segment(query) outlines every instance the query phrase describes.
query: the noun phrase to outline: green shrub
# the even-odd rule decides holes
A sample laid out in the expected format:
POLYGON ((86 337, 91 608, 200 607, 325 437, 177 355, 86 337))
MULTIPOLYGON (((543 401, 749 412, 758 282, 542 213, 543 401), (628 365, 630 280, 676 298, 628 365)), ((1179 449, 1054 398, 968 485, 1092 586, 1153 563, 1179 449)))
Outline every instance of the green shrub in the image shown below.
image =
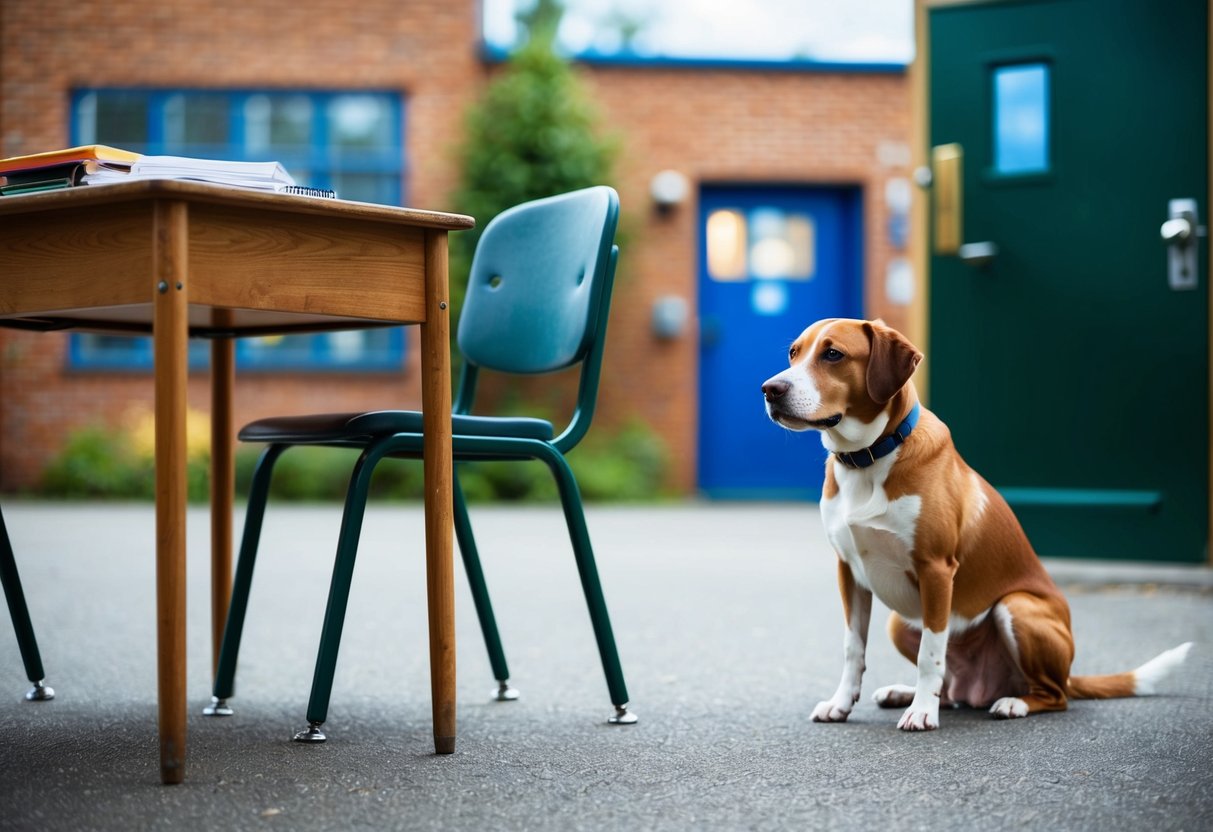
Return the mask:
POLYGON ((629 501, 649 499, 660 495, 668 458, 664 443, 651 429, 639 422, 633 422, 617 433, 601 438, 592 431, 583 442, 567 456, 578 482, 583 496, 588 501, 629 501))
POLYGON ((154 493, 154 469, 142 465, 132 452, 131 447, 112 431, 97 425, 79 430, 70 435, 62 451, 50 463, 44 472, 41 491, 44 495, 70 498, 93 497, 120 497, 147 498, 154 493))
MULTIPOLYGON (((275 463, 270 486, 271 499, 293 501, 343 501, 359 454, 356 450, 318 447, 294 447, 284 452, 275 463)), ((372 477, 369 493, 370 499, 420 499, 423 494, 423 469, 419 463, 411 460, 385 459, 378 464, 372 477)), ((257 446, 242 446, 236 452, 236 494, 247 498, 254 468, 264 448, 257 446)))
MULTIPOLYGON (((39 492, 42 496, 68 498, 154 499, 154 453, 137 439, 143 427, 130 428, 90 426, 71 433, 64 447, 46 469, 39 492)), ((641 500, 659 496, 667 458, 663 443, 650 429, 635 422, 616 432, 594 431, 567 457, 586 501, 641 500)), ((346 449, 300 447, 287 450, 277 461, 271 482, 271 499, 287 501, 343 501, 358 452, 346 449)), ((459 481, 469 501, 552 501, 558 498, 554 480, 546 465, 538 461, 486 461, 462 463, 458 466, 459 481)), ((419 500, 423 493, 423 465, 417 460, 387 459, 378 464, 370 486, 371 499, 419 500)), ((204 503, 209 497, 209 450, 191 448, 188 466, 189 500, 204 503)), ((254 467, 263 449, 252 446, 240 446, 235 459, 237 495, 246 498, 254 467)))
POLYGON ((469 502, 500 501, 526 501, 533 502, 554 500, 557 496, 554 480, 546 465, 538 461, 483 461, 458 464, 458 475, 460 484, 469 502))
MULTIPOLYGON (((89 426, 73 432, 58 455, 50 462, 44 472, 39 492, 43 496, 63 498, 153 499, 155 494, 155 472, 154 455, 143 451, 130 431, 102 426, 89 426)), ((209 493, 209 450, 204 454, 191 454, 188 459, 187 472, 188 499, 195 502, 206 501, 209 493)))

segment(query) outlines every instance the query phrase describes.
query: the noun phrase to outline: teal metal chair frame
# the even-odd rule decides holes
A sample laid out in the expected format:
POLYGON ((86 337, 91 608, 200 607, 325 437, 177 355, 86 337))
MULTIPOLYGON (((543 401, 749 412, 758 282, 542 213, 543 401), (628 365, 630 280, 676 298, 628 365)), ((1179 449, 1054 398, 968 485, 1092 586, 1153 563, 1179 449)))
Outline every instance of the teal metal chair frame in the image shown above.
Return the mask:
MULTIPOLYGON (((477 247, 458 337, 464 360, 452 414, 454 461, 541 460, 555 477, 614 712, 607 722, 631 725, 637 718, 628 708, 629 698, 598 573, 577 482, 565 456, 587 433, 595 410, 611 294, 618 255, 613 239, 618 220, 618 198, 613 189, 601 186, 516 206, 490 222, 477 247), (563 290, 586 295, 578 300, 585 312, 564 335, 569 343, 555 355, 508 356, 511 350, 491 342, 496 331, 552 322, 525 308, 504 324, 500 301, 488 300, 507 281, 526 280, 530 275, 504 270, 497 258, 525 267, 527 255, 536 255, 538 269, 559 272, 569 263, 549 263, 562 240, 561 211, 566 211, 582 226, 579 237, 594 247, 577 275, 561 275, 563 290), (568 426, 554 439, 551 424, 540 419, 471 416, 481 367, 517 373, 546 372, 579 364, 581 371, 576 406, 568 426), (546 213, 555 225, 528 227, 532 216, 546 213)), ((240 440, 268 442, 254 471, 226 627, 208 715, 228 715, 241 636, 273 466, 286 449, 298 445, 361 448, 347 493, 307 714, 308 727, 294 736, 299 741, 322 742, 326 738, 320 727, 326 719, 361 528, 372 474, 380 459, 422 457, 421 414, 412 410, 263 419, 241 429, 240 440)), ((453 492, 455 532, 494 676, 499 683, 493 697, 502 701, 516 698, 479 557, 456 467, 453 492)))
POLYGON ((26 701, 47 701, 54 698, 54 689, 45 685, 45 676, 40 653, 16 565, 15 558, 2 513, 0 513, 0 578, 27 677, 33 686, 25 695, 26 701))

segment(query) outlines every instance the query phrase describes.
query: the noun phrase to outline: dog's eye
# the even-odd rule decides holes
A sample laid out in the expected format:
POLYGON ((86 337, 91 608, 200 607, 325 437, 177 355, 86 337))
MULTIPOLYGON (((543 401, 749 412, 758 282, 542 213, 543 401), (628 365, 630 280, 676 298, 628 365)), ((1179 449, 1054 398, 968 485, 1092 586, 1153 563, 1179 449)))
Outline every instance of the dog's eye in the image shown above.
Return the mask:
POLYGON ((842 360, 844 358, 844 354, 833 348, 828 348, 823 352, 822 357, 823 360, 830 363, 835 363, 842 360))
POLYGON ((794 345, 789 349, 789 360, 794 360, 797 356, 799 352, 799 348, 794 345))

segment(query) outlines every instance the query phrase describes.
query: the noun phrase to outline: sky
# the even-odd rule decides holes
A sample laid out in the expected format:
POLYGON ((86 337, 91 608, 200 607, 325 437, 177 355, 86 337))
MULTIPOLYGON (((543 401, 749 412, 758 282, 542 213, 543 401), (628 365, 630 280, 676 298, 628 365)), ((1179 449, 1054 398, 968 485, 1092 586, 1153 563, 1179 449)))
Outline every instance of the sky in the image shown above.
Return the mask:
MULTIPOLYGON (((638 54, 659 57, 756 59, 806 58, 826 61, 907 62, 913 56, 913 0, 566 0, 567 9, 559 35, 562 46, 574 53, 591 49, 614 53, 620 41, 609 21, 619 14, 644 23, 633 45, 638 54)), ((509 46, 515 39, 514 9, 519 3, 529 6, 531 0, 484 0, 485 39, 491 44, 509 46)))

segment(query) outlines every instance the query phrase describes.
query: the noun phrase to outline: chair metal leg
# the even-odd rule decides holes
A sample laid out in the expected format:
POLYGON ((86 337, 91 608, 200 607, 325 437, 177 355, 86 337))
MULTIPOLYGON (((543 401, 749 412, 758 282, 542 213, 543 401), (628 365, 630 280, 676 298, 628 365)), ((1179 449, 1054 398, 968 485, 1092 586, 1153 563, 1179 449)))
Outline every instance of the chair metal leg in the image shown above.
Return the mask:
POLYGON ((18 646, 27 675, 33 686, 25 695, 26 701, 46 701, 54 698, 54 690, 44 684, 44 672, 32 624, 17 570, 14 554, 2 514, 0 514, 0 578, 18 642, 18 646))
POLYGON ((24 697, 26 701, 49 701, 55 699, 55 690, 49 686, 45 685, 45 680, 33 681, 33 686, 25 693, 24 697))
POLYGON ((326 738, 320 728, 326 719, 357 552, 371 478, 375 466, 388 450, 389 445, 381 440, 364 450, 354 468, 347 493, 328 599, 306 717, 309 723, 307 728, 295 734, 294 739, 303 742, 323 742, 326 738))
POLYGON ((498 687, 489 692, 491 700, 502 702, 515 701, 519 699, 521 695, 519 690, 510 685, 507 677, 498 681, 498 687))
POLYGON ((289 446, 275 443, 267 447, 259 459, 252 478, 241 545, 233 582, 233 587, 213 690, 212 703, 202 711, 209 716, 227 716, 233 713, 226 701, 234 692, 234 677, 251 586, 252 578, 268 496, 273 466, 278 458, 289 446))
POLYGON ((320 727, 322 723, 318 722, 311 722, 308 727, 295 733, 293 736, 294 741, 305 743, 322 743, 326 741, 327 737, 320 727))
POLYGON ((490 695, 495 701, 512 701, 519 698, 519 692, 508 684, 510 675, 478 553, 467 510, 465 496, 460 486, 456 468, 453 479, 453 501, 455 533, 485 643, 494 677, 498 682, 498 686, 490 695))
POLYGON ((637 720, 637 716, 627 710, 629 698, 591 545, 579 489, 574 476, 562 454, 554 450, 544 457, 556 479, 578 569, 601 659, 612 703, 616 711, 607 721, 612 724, 634 724, 637 720))

